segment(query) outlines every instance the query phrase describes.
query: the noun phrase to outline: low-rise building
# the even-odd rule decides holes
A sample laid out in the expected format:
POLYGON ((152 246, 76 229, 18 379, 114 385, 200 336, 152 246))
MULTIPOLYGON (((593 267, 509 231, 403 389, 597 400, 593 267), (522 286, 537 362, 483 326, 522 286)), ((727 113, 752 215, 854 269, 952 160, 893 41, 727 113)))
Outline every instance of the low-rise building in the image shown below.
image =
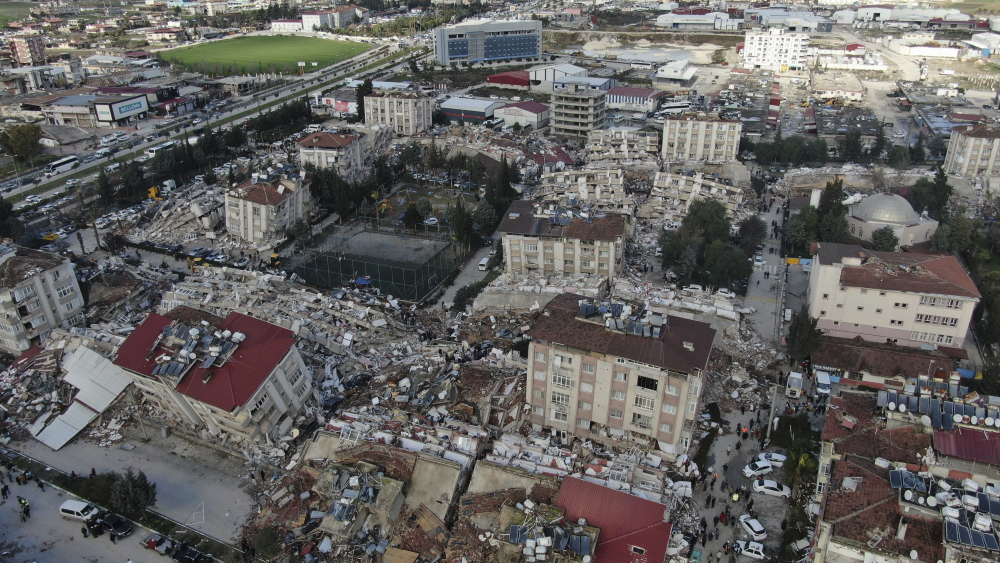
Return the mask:
POLYGON ((365 144, 364 134, 344 133, 336 133, 323 131, 311 134, 299 141, 299 153, 301 165, 311 164, 317 168, 334 168, 342 178, 351 182, 362 180, 364 174, 365 144))
POLYGON ((812 78, 813 95, 821 99, 837 99, 855 101, 862 100, 867 90, 855 74, 827 72, 823 74, 814 74, 812 78))
POLYGON ((429 128, 432 124, 432 101, 430 97, 422 93, 410 91, 377 91, 365 97, 365 123, 369 125, 377 124, 390 126, 400 136, 411 136, 419 133, 429 128))
POLYGON ((310 199, 309 180, 299 176, 293 177, 270 179, 255 173, 253 178, 230 190, 225 194, 226 225, 229 233, 255 243, 274 240, 281 236, 299 220, 307 218, 307 205, 310 199))
POLYGON ((954 175, 970 177, 987 177, 995 181, 993 177, 1000 176, 1000 159, 998 155, 1000 151, 1000 125, 991 123, 962 126, 956 126, 952 130, 944 165, 946 172, 954 175))
POLYGON ((84 300, 71 262, 65 257, 31 249, 0 244, 0 348, 16 356, 42 341, 52 328, 69 328, 80 324, 84 319, 84 300))
POLYGON ((898 238, 900 246, 909 246, 929 241, 938 228, 938 222, 924 214, 917 214, 906 199, 896 194, 883 193, 870 195, 851 207, 847 217, 850 228, 851 235, 869 242, 874 231, 889 226, 898 238))
POLYGON ((147 41, 154 42, 178 42, 186 39, 186 34, 184 30, 180 28, 160 28, 146 31, 145 33, 147 41))
POLYGON ((689 59, 681 59, 683 60, 671 61, 662 66, 658 67, 656 73, 653 78, 654 85, 658 87, 679 86, 691 86, 696 81, 697 67, 692 66, 689 59))
POLYGON ((120 348, 114 363, 128 371, 149 404, 169 417, 215 436, 244 444, 275 441, 291 428, 295 420, 314 399, 311 373, 297 349, 293 331, 234 311, 224 318, 180 305, 164 315, 152 313, 132 332, 120 348))
POLYGON ((445 101, 440 106, 441 110, 447 115, 449 119, 455 122, 472 123, 481 123, 494 117, 494 112, 505 105, 507 103, 498 100, 474 98, 463 98, 455 96, 445 101))
POLYGON ((551 113, 550 107, 544 104, 532 101, 526 102, 518 102, 509 104, 494 110, 495 117, 504 119, 505 126, 512 127, 515 123, 523 127, 530 127, 535 130, 545 127, 549 124, 551 113))
POLYGON ((551 134, 556 137, 567 137, 585 140, 590 131, 602 129, 606 126, 606 91, 593 88, 588 84, 566 83, 554 87, 551 99, 553 105, 551 134))
POLYGON ((828 335, 843 338, 859 337, 873 342, 890 342, 903 346, 919 347, 930 346, 961 348, 964 344, 975 306, 981 298, 981 293, 954 256, 945 256, 871 251, 860 246, 822 242, 813 244, 813 262, 809 277, 809 314, 818 320, 818 327, 828 335))
POLYGON ((512 203, 497 229, 502 236, 506 270, 518 273, 528 273, 532 271, 549 275, 585 274, 608 277, 617 275, 623 261, 626 230, 626 222, 623 216, 611 213, 602 217, 584 217, 556 216, 545 214, 531 202, 526 200, 518 200, 512 203))
POLYGON ((610 109, 619 109, 624 111, 649 113, 655 111, 665 96, 666 91, 650 88, 639 88, 620 86, 616 86, 608 91, 607 100, 607 104, 610 109))
POLYGON ((572 436, 607 443, 617 440, 637 441, 641 443, 657 442, 658 450, 670 458, 686 453, 692 439, 708 362, 716 332, 709 324, 673 316, 643 315, 636 321, 624 319, 622 305, 608 305, 609 320, 593 305, 572 294, 564 293, 550 301, 529 332, 531 339, 528 352, 528 396, 531 407, 531 422, 534 429, 551 428, 561 436, 572 436))
POLYGON ((678 116, 672 116, 665 121, 664 128, 662 158, 668 161, 685 161, 730 162, 736 160, 742 128, 741 121, 723 119, 716 113, 685 113, 678 116))
POLYGON ((551 92, 555 81, 568 76, 587 77, 587 69, 578 66, 564 63, 565 64, 549 64, 536 67, 528 70, 529 78, 529 85, 531 90, 551 92))
POLYGON ((271 32, 280 33, 294 33, 303 31, 303 20, 272 20, 270 26, 271 32))

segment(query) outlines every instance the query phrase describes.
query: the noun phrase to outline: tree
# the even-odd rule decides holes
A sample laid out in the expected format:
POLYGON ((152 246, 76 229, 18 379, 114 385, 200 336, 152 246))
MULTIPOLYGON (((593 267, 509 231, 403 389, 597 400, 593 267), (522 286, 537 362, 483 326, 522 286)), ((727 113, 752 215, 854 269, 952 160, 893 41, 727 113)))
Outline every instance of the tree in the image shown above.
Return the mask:
POLYGON ((888 140, 885 134, 884 127, 879 127, 875 140, 868 152, 870 158, 874 160, 880 159, 886 150, 888 144, 888 140))
POLYGON ((843 189, 843 179, 838 177, 833 181, 828 182, 820 197, 819 205, 817 211, 820 221, 831 215, 839 216, 846 213, 846 205, 842 202, 846 199, 846 195, 843 189))
POLYGON ((479 232, 485 235, 490 233, 498 221, 497 214, 492 205, 483 198, 477 205, 472 215, 473 223, 479 227, 479 232))
POLYGON ((694 201, 691 205, 687 214, 683 220, 681 230, 690 235, 700 236, 705 243, 710 243, 717 240, 728 240, 731 227, 730 223, 726 216, 726 210, 723 204, 715 199, 706 199, 702 198, 694 201))
POLYGON ((926 159, 926 152, 924 148, 925 140, 924 132, 920 132, 917 141, 913 146, 909 148, 909 157, 912 162, 917 163, 923 163, 926 159))
POLYGON ((767 236, 768 230, 767 224, 758 216, 754 215, 746 218, 740 222, 738 234, 740 247, 743 251, 746 257, 753 256, 756 246, 763 243, 767 236))
POLYGON ((214 172, 210 171, 204 175, 203 181, 207 185, 214 185, 218 180, 218 176, 214 172))
POLYGON ((888 225, 876 230, 871 233, 871 242, 874 250, 888 252, 893 252, 899 247, 899 239, 892 228, 888 225))
POLYGON ((838 150, 840 155, 845 161, 852 162, 860 161, 864 153, 861 130, 858 128, 852 128, 846 133, 844 141, 841 144, 838 150))
POLYGON ((840 243, 845 244, 851 242, 851 236, 849 230, 849 225, 845 214, 835 215, 830 214, 821 219, 819 225, 819 239, 821 242, 840 243))
POLYGON ((711 60, 712 64, 721 64, 726 61, 727 57, 727 49, 717 49, 712 53, 711 60))
POLYGON ((409 229, 413 229, 418 225, 422 223, 423 219, 415 202, 411 202, 404 212, 403 221, 404 226, 409 229))
POLYGON ((951 235, 951 228, 946 224, 940 224, 934 235, 932 237, 932 249, 936 251, 950 252, 952 250, 951 235))
POLYGON ((793 366, 795 361, 808 357, 818 347, 823 331, 818 328, 818 318, 812 318, 809 314, 807 306, 805 304, 793 319, 789 327, 786 339, 786 351, 793 366))
MULTIPOLYGON (((1000 363, 994 360, 986 364, 981 370, 982 376, 973 379, 970 385, 970 389, 983 394, 994 395, 1000 395, 1000 363)), ((1000 313, 996 316, 1000 317, 1000 313)))
POLYGON ((5 238, 11 238, 15 240, 21 236, 23 229, 23 224, 18 220, 13 208, 13 204, 6 200, 0 197, 0 237, 5 238))
POLYGON ((409 68, 411 73, 416 74, 419 72, 419 68, 417 62, 416 57, 411 57, 408 62, 409 68))
POLYGON ((821 164, 826 164, 829 158, 829 153, 828 146, 825 140, 819 139, 809 143, 808 145, 809 161, 821 164))
POLYGON ((364 82, 356 89, 356 102, 358 115, 361 122, 365 122, 365 104, 364 97, 373 94, 373 88, 372 81, 370 78, 366 78, 364 82))
POLYGON ((110 502, 110 508, 114 511, 134 519, 141 518, 145 509, 156 504, 156 484, 149 482, 143 471, 133 471, 130 467, 112 486, 110 502))
POLYGON ((425 218, 431 217, 434 213, 432 204, 430 202, 427 198, 420 198, 416 203, 416 207, 421 216, 425 218))
POLYGON ((910 163, 910 151, 907 147, 899 145, 893 145, 889 152, 888 161, 889 165, 897 169, 904 169, 908 167, 910 163))
POLYGON ((41 137, 42 131, 40 126, 32 124, 26 125, 17 125, 9 127, 0 133, 0 144, 7 153, 20 161, 29 161, 41 154, 43 148, 39 141, 41 137))
POLYGON ((511 128, 514 133, 519 133, 522 129, 522 127, 519 122, 515 122, 512 126, 511 128))
POLYGON ((105 205, 111 205, 113 198, 113 190, 110 181, 104 168, 102 167, 96 179, 96 189, 101 201, 105 205))
POLYGON ((687 247, 681 252, 680 257, 674 269, 674 271, 682 281, 688 281, 697 269, 697 254, 693 245, 687 247))

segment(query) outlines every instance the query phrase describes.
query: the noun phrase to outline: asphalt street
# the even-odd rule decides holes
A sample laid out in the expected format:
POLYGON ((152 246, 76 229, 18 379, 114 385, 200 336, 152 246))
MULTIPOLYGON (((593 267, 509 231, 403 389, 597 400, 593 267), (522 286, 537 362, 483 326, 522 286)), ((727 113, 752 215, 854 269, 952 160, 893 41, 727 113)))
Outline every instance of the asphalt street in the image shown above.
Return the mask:
MULTIPOLYGON (((779 255, 780 239, 769 236, 764 243, 763 256, 764 262, 763 266, 755 266, 748 285, 747 295, 744 301, 745 306, 755 308, 756 312, 748 316, 757 330, 761 338, 773 344, 780 344, 780 336, 776 328, 776 315, 780 314, 780 287, 779 278, 784 275, 783 258, 779 255), (774 253, 768 253, 772 248, 774 253)), ((771 235, 772 221, 777 221, 779 232, 783 225, 781 209, 784 199, 777 199, 769 211, 759 215, 768 228, 771 235)))

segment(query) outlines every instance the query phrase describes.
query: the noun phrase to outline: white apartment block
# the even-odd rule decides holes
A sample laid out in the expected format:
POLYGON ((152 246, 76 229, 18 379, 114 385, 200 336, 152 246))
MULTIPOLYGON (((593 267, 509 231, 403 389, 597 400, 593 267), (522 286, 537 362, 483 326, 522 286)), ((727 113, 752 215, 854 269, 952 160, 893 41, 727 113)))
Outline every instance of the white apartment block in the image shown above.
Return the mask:
POLYGON ((221 15, 227 13, 228 7, 226 0, 206 0, 204 4, 206 15, 211 17, 212 16, 221 15))
POLYGON ((657 172, 650 195, 650 202, 640 207, 639 214, 640 218, 652 218, 675 222, 682 221, 694 201, 700 198, 709 198, 718 200, 725 206, 728 216, 733 217, 737 209, 741 207, 745 198, 743 189, 732 185, 731 181, 694 172, 681 173, 657 172))
POLYGON ((271 31, 275 33, 294 33, 303 31, 303 24, 302 20, 275 20, 271 22, 271 31))
POLYGON ((731 162, 736 160, 742 129, 742 122, 723 120, 715 113, 700 113, 686 113, 666 120, 664 127, 662 158, 667 161, 731 162))
POLYGON ((986 176, 1000 176, 1000 159, 997 154, 1000 150, 1000 125, 990 123, 956 127, 952 130, 944 165, 946 173, 972 178, 986 176))
POLYGON ((517 200, 512 203, 497 229, 502 235, 506 270, 517 274, 536 273, 554 276, 558 275, 587 274, 607 278, 617 275, 623 261, 626 230, 625 217, 613 213, 602 217, 573 217, 544 214, 541 208, 526 200, 517 200))
POLYGON ((773 28, 766 31, 751 31, 746 34, 742 56, 743 60, 742 64, 745 68, 778 71, 799 70, 807 67, 807 54, 809 43, 809 35, 804 33, 795 33, 773 28))
POLYGON ((323 131, 311 134, 298 142, 299 148, 300 164, 304 167, 307 163, 319 168, 334 168, 342 178, 352 182, 363 178, 364 174, 365 148, 366 140, 364 134, 335 133, 323 131))
POLYGON ((365 96, 365 124, 370 125, 389 125, 398 136, 410 136, 415 135, 429 128, 432 124, 432 99, 422 93, 391 90, 375 92, 369 96, 365 96))
POLYGON ((830 336, 851 339, 857 337, 874 342, 892 342, 901 346, 919 347, 930 345, 959 348, 964 345, 974 309, 981 297, 977 287, 954 256, 945 256, 871 251, 860 246, 828 243, 813 243, 813 263, 809 281, 809 315, 819 319, 817 326, 830 336))
POLYGON ((551 100, 553 107, 551 125, 551 136, 586 139, 591 131, 603 129, 606 123, 606 115, 607 107, 606 102, 607 92, 593 88, 586 84, 569 83, 557 85, 553 90, 551 100))
POLYGON ((254 178, 228 191, 225 196, 226 224, 229 233, 254 243, 269 241, 281 236, 300 219, 305 217, 310 196, 309 181, 298 177, 268 179, 255 174, 254 178))
POLYGON ((46 334, 53 328, 68 328, 81 324, 84 320, 84 300, 71 262, 62 256, 20 247, 1 245, 0 250, 0 348, 16 356, 25 350, 43 341, 46 334))
POLYGON ((316 12, 302 12, 302 29, 305 31, 312 31, 320 29, 324 25, 332 27, 333 18, 332 17, 333 11, 318 11, 316 12))
POLYGON ((688 451, 696 425, 707 365, 716 332, 709 324, 673 316, 650 314, 635 322, 623 320, 622 305, 610 305, 608 320, 589 303, 572 294, 563 293, 548 303, 529 333, 532 338, 528 352, 528 398, 531 410, 530 419, 534 429, 550 428, 563 444, 573 437, 620 445, 621 441, 648 443, 656 439, 658 449, 671 459, 688 451))
POLYGON ((551 204, 570 207, 585 206, 596 212, 612 212, 631 217, 635 204, 633 199, 625 192, 624 185, 625 172, 620 168, 589 168, 581 170, 566 170, 542 174, 540 181, 539 198, 543 204, 551 204))
POLYGON ((634 130, 630 128, 613 128, 590 131, 587 137, 587 158, 589 162, 599 162, 607 160, 632 160, 657 159, 660 155, 659 137, 656 133, 634 130))

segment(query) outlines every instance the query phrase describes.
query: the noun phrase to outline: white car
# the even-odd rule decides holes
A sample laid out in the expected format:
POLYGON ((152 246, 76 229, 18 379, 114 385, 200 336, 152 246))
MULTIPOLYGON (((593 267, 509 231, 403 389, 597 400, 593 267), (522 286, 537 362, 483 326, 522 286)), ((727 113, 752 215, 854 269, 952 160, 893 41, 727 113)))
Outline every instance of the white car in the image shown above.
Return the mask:
POLYGON ((765 262, 763 258, 760 256, 756 256, 753 260, 754 266, 763 266, 765 262))
POLYGON ((758 520, 752 517, 748 514, 743 514, 739 519, 740 523, 743 528, 749 535, 752 540, 757 541, 762 541, 767 538, 767 532, 758 520))
POLYGON ((736 294, 727 288, 720 288, 715 294, 724 298, 731 299, 736 298, 736 294))
POLYGON ((765 559, 765 549, 762 544, 755 542, 736 541, 736 545, 738 554, 746 556, 755 559, 761 560, 765 559))
POLYGON ((434 225, 438 225, 438 221, 439 222, 437 218, 432 217, 425 220, 425 224, 428 225, 432 226, 434 225))
POLYGON ((769 462, 762 460, 757 460, 745 466, 743 470, 743 475, 748 478, 758 477, 773 472, 773 467, 769 462))
POLYGON ((788 459, 785 455, 774 453, 762 453, 758 455, 758 459, 769 462, 772 466, 777 467, 782 467, 784 462, 788 459))
POLYGON ((71 179, 66 182, 65 186, 68 188, 78 185, 81 181, 78 179, 71 179))
POLYGON ((780 484, 772 480, 755 480, 752 487, 755 492, 773 496, 777 496, 783 498, 790 498, 791 494, 791 491, 789 487, 780 484))
POLYGON ((684 291, 688 291, 694 293, 703 293, 704 291, 703 287, 699 285, 693 284, 687 286, 683 288, 684 291))

